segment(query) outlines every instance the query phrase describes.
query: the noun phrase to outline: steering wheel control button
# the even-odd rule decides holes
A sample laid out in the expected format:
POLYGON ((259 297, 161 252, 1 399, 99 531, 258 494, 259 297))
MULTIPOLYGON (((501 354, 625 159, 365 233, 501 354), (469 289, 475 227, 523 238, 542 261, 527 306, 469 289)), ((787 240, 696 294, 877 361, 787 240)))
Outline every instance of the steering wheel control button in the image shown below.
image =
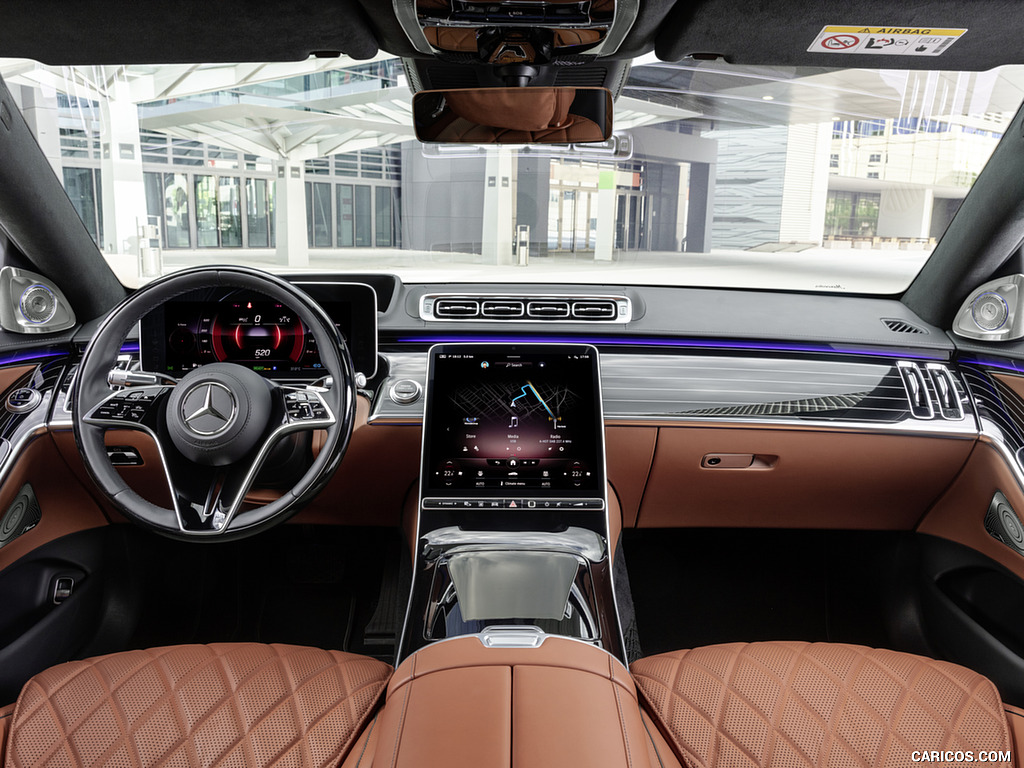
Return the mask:
POLYGON ((93 416, 102 420, 141 423, 148 413, 150 408, 156 397, 155 392, 144 390, 121 392, 108 399, 97 408, 93 416))
POLYGON ((38 407, 42 400, 42 395, 35 389, 22 387, 14 390, 7 396, 5 404, 6 409, 11 413, 20 414, 28 413, 38 407))
POLYGON ((410 379, 402 379, 397 382, 390 388, 389 395, 390 399, 395 403, 401 405, 409 405, 414 403, 419 400, 422 392, 422 388, 418 381, 410 379))
POLYGON ((181 405, 181 414, 186 427, 198 435, 206 437, 221 434, 231 427, 237 415, 238 409, 237 401, 231 390, 217 382, 203 382, 193 386, 183 399, 181 405))
POLYGON ((296 391, 288 391, 285 396, 286 410, 290 421, 299 422, 328 419, 328 412, 320 396, 316 392, 296 391))
POLYGON ((174 445, 186 459, 207 466, 225 466, 241 460, 256 446, 267 431, 272 411, 271 384, 254 371, 231 363, 212 363, 190 372, 171 391, 166 412, 166 424, 174 445))

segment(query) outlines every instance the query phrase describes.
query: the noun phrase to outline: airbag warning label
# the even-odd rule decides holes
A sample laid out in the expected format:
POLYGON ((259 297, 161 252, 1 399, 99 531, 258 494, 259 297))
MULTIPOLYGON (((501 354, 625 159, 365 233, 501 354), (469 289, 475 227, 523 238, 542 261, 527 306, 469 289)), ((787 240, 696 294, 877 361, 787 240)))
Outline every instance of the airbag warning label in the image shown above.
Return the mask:
POLYGON ((887 55, 938 56, 968 31, 963 29, 908 27, 825 26, 808 49, 808 52, 887 55))

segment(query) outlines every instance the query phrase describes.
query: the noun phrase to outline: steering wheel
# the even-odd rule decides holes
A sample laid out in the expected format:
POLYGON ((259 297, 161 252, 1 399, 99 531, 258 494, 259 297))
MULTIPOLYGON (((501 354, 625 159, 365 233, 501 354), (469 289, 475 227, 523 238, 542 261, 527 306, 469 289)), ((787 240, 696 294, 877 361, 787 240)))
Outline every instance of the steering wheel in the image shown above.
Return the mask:
POLYGON ((72 415, 75 438, 87 470, 106 497, 129 519, 175 539, 223 541, 249 535, 288 519, 324 486, 339 464, 351 435, 355 412, 355 379, 350 354, 337 328, 324 310, 303 292, 280 278, 249 268, 217 266, 180 271, 146 285, 114 309, 97 330, 82 357, 74 386, 72 415), (116 389, 108 383, 125 338, 146 313, 179 296, 195 290, 212 288, 241 289, 261 293, 290 307, 313 336, 330 383, 327 387, 279 385, 240 365, 220 362, 204 365, 176 380, 159 374, 135 374, 130 378, 147 384, 116 389), (107 458, 104 434, 110 428, 139 430, 150 435, 156 443, 173 501, 173 509, 165 509, 144 499, 127 485, 107 458), (276 442, 285 435, 306 430, 327 430, 320 452, 293 488, 271 503, 242 511, 244 499, 276 442))

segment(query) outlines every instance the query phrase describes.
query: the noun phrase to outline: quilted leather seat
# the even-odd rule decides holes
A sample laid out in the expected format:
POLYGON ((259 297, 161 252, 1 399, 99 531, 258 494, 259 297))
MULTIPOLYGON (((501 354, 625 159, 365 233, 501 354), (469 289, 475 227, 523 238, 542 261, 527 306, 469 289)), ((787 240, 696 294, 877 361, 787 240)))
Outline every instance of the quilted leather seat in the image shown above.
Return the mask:
MULTIPOLYGON (((893 768, 921 763, 925 751, 924 763, 962 763, 955 754, 971 752, 980 763, 980 753, 1010 753, 1020 760, 1024 723, 1020 710, 1004 706, 993 684, 987 678, 957 665, 903 653, 851 645, 792 642, 726 644, 657 655, 633 662, 631 671, 648 710, 687 768, 823 768, 827 766, 893 768)), ((988 763, 1005 767, 1012 763, 996 761, 988 763)))
POLYGON ((83 767, 148 768, 152 766, 213 767, 292 766, 296 768, 325 768, 339 764, 375 708, 391 674, 391 667, 374 659, 347 653, 294 646, 251 644, 218 644, 177 646, 120 653, 58 665, 32 678, 23 689, 14 708, 0 709, 0 750, 4 768, 83 767))

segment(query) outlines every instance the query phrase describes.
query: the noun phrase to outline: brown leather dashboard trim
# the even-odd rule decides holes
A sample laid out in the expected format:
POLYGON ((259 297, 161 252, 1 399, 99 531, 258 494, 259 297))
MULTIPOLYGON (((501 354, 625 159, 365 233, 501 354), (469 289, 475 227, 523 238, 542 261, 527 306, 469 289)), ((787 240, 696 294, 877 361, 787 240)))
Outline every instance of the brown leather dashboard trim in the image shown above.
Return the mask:
POLYGON ((635 527, 645 487, 647 483, 655 451, 658 430, 650 427, 630 427, 606 425, 605 433, 607 470, 609 483, 613 488, 621 506, 622 527, 635 527))
POLYGON ((35 549, 65 535, 105 525, 107 520, 93 498, 76 478, 61 456, 50 435, 44 432, 30 442, 15 459, 15 463, 0 488, 0 516, 7 510, 21 488, 26 482, 31 484, 37 498, 42 514, 40 522, 32 529, 0 548, 0 571, 35 549))
POLYGON ((20 366, 12 366, 0 368, 0 391, 5 395, 10 388, 21 378, 35 369, 37 365, 22 365, 20 366))
POLYGON ((1024 579, 1024 558, 989 535, 984 527, 984 518, 995 491, 1001 491, 1018 514, 1024 514, 1024 493, 1014 475, 997 449, 992 446, 990 438, 982 436, 972 452, 963 470, 944 494, 917 526, 917 531, 947 539, 967 546, 999 562, 1020 577, 1024 579))
POLYGON ((638 527, 754 527, 834 529, 911 530, 964 466, 975 440, 879 433, 776 429, 688 428, 660 429, 654 459, 638 517, 638 527), (774 458, 744 469, 713 468, 701 465, 707 454, 747 454, 774 458))

